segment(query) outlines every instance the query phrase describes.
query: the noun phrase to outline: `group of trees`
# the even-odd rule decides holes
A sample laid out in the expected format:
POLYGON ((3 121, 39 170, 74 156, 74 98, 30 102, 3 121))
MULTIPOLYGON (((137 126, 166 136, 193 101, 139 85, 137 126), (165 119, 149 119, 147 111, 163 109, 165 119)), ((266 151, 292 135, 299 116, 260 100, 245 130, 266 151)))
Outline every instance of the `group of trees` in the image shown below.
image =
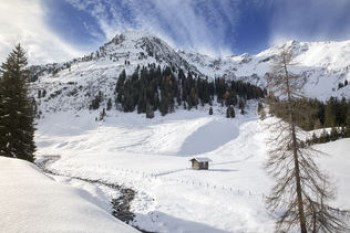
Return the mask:
MULTIPOLYGON (((350 100, 346 100, 344 97, 340 99, 332 97, 324 103, 316 99, 298 98, 290 100, 289 104, 294 111, 295 124, 299 127, 305 130, 310 130, 326 128, 332 128, 328 131, 324 130, 318 135, 314 133, 311 138, 306 140, 305 143, 310 144, 323 143, 343 138, 347 138, 350 137, 350 100)), ((288 115, 286 110, 288 107, 288 101, 284 100, 279 100, 275 97, 269 96, 270 108, 270 112, 276 116, 286 121, 288 120, 288 115)))
MULTIPOLYGON (((320 101, 316 99, 300 98, 291 100, 290 103, 293 109, 299 109, 299 111, 295 111, 295 119, 297 125, 305 130, 310 130, 324 128, 339 127, 343 127, 350 126, 350 100, 346 100, 344 97, 340 99, 332 97, 325 102, 320 101)), ((287 100, 279 100, 274 97, 269 97, 271 102, 275 102, 270 108, 270 112, 280 118, 287 119, 286 111, 285 110, 287 107, 287 100)))
POLYGON ((348 85, 350 83, 348 82, 350 81, 346 80, 343 82, 338 83, 338 89, 340 89, 348 85))
POLYGON ((349 138, 350 136, 350 131, 348 126, 346 127, 332 127, 331 130, 329 130, 323 129, 319 135, 318 135, 315 133, 312 134, 311 138, 309 138, 304 142, 307 144, 311 145, 313 144, 324 143, 337 140, 338 139, 345 138, 349 138))
POLYGON ((27 68, 27 60, 24 51, 20 45, 17 45, 7 58, 6 62, 2 64, 0 76, 0 156, 12 157, 31 161, 35 160, 33 155, 35 150, 34 137, 34 129, 33 99, 28 96, 28 90, 27 83, 29 82, 30 74, 27 68))
POLYGON ((159 110, 163 116, 175 110, 176 106, 182 106, 187 109, 197 108, 198 105, 212 104, 215 100, 223 106, 238 106, 243 110, 247 100, 263 98, 267 92, 254 85, 240 81, 228 80, 224 78, 217 78, 212 81, 207 78, 200 78, 195 74, 189 73, 185 74, 183 70, 177 70, 168 66, 163 69, 159 66, 153 64, 146 67, 138 67, 130 77, 127 77, 125 70, 122 71, 116 84, 115 93, 116 95, 115 100, 116 106, 120 106, 124 112, 132 112, 136 109, 138 113, 146 113, 146 117, 152 117, 154 111, 159 110))

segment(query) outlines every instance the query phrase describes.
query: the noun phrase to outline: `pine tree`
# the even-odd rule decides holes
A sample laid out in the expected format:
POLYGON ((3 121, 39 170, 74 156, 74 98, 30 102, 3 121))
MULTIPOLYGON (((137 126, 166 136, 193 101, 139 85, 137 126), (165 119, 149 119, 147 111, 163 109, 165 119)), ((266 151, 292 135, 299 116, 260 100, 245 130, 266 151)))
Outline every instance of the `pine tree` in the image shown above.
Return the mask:
POLYGON ((318 142, 319 140, 314 132, 312 135, 311 141, 313 145, 314 144, 318 142))
POLYGON ((242 116, 244 113, 245 115, 245 106, 246 104, 244 98, 240 97, 242 98, 239 99, 238 106, 241 111, 242 116))
POLYGON ((325 127, 332 127, 336 126, 335 111, 335 98, 333 97, 332 96, 328 102, 327 100, 327 104, 325 108, 325 127))
POLYGON ((347 113, 346 124, 344 135, 344 137, 350 137, 350 108, 349 106, 347 113))
POLYGON ((328 132, 324 129, 323 129, 321 133, 318 141, 320 142, 318 143, 323 143, 331 141, 330 140, 330 136, 328 132))
POLYGON ((213 115, 213 108, 211 106, 209 109, 209 115, 213 115))
POLYGON ((266 113, 263 105, 260 101, 258 104, 258 108, 257 110, 261 120, 264 120, 266 117, 266 113))
POLYGON ((107 111, 110 111, 112 108, 112 100, 113 99, 109 98, 107 104, 107 111))
POLYGON ((227 110, 226 111, 226 117, 229 118, 235 118, 235 112, 233 106, 228 106, 227 110))
POLYGON ((152 119, 153 117, 154 119, 154 113, 153 106, 149 104, 147 104, 146 109, 146 118, 152 119))
POLYGON ((338 139, 339 137, 339 133, 337 127, 332 127, 330 132, 330 136, 329 136, 331 141, 334 141, 338 139))
POLYGON ((124 69, 120 74, 118 78, 118 80, 116 84, 115 93, 116 95, 117 93, 117 95, 116 99, 118 103, 123 103, 123 97, 124 91, 123 93, 124 88, 124 84, 126 79, 126 73, 124 69))
POLYGON ((32 161, 34 160, 35 145, 34 142, 34 120, 33 109, 31 105, 32 102, 28 95, 27 83, 29 80, 30 74, 27 68, 27 60, 25 53, 19 43, 9 55, 5 63, 2 64, 1 69, 2 70, 0 78, 0 156, 12 157, 32 161))

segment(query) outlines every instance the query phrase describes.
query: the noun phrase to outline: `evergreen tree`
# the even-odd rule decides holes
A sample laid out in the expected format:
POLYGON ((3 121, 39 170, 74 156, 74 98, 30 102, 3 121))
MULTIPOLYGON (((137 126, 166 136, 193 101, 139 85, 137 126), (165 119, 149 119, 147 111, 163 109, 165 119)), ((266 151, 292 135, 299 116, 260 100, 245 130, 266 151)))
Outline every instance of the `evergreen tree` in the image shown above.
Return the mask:
POLYGON ((327 100, 327 104, 325 108, 325 127, 332 127, 336 126, 335 109, 335 98, 333 97, 332 96, 328 102, 327 100))
POLYGON ((319 139, 317 137, 315 133, 313 133, 312 136, 311 140, 312 144, 313 144, 317 143, 319 139))
POLYGON ((104 107, 101 113, 100 111, 99 120, 99 121, 103 121, 107 114, 106 113, 105 109, 104 107))
POLYGON ((349 107, 347 112, 346 125, 344 135, 344 137, 350 137, 350 107, 349 107))
POLYGON ((154 114, 153 107, 149 104, 147 104, 146 109, 146 118, 151 118, 149 119, 154 118, 154 114))
POLYGON ((213 108, 211 106, 209 109, 209 115, 213 115, 213 108))
POLYGON ((258 104, 258 108, 257 110, 261 120, 264 120, 266 117, 266 113, 263 105, 260 101, 258 104))
POLYGON ((32 102, 28 95, 27 83, 29 80, 30 74, 27 68, 27 60, 25 53, 19 43, 8 57, 5 63, 3 63, 1 67, 0 86, 0 155, 2 156, 11 157, 33 161, 35 148, 34 139, 34 118, 33 109, 31 105, 32 102))
POLYGON ((107 104, 107 111, 110 111, 112 108, 112 100, 113 99, 109 98, 107 104))
POLYGON ((320 142, 318 143, 323 143, 331 141, 330 140, 330 136, 326 130, 324 128, 321 133, 318 141, 320 142))
POLYGON ((229 118, 235 118, 235 112, 233 106, 229 106, 226 111, 226 117, 229 118))
POLYGON ((229 89, 229 91, 228 89, 224 95, 225 103, 226 106, 235 105, 237 104, 237 100, 236 93, 233 91, 229 89))
POLYGON ((346 121, 348 109, 349 103, 347 102, 345 97, 344 96, 341 100, 341 101, 338 102, 336 112, 336 119, 339 127, 340 126, 344 126, 346 125, 346 121))
POLYGON ((103 94, 100 90, 98 94, 98 96, 97 94, 91 102, 89 109, 91 110, 95 110, 99 108, 101 103, 103 100, 103 94))
POLYGON ((241 97, 239 100, 238 106, 241 111, 242 116, 244 113, 245 115, 245 106, 246 104, 244 98, 241 97))
POLYGON ((336 127, 332 127, 329 138, 330 138, 331 141, 334 141, 338 139, 339 137, 339 133, 337 128, 336 127))
POLYGON ((123 96, 124 92, 123 94, 125 80, 126 78, 126 73, 124 69, 119 76, 118 79, 118 80, 116 84, 115 93, 117 94, 117 98, 116 99, 118 103, 123 103, 123 96))

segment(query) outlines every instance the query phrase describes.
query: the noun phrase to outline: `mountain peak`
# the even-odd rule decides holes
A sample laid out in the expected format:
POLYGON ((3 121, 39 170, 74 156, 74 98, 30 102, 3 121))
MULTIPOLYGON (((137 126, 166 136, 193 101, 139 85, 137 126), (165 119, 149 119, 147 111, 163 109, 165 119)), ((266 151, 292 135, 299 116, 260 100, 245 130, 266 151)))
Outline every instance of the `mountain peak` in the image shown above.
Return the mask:
POLYGON ((141 63, 156 63, 165 65, 169 65, 186 70, 196 71, 196 67, 191 67, 176 51, 163 40, 156 36, 148 32, 140 31, 128 31, 124 33, 118 34, 110 41, 101 46, 98 51, 95 51, 94 58, 101 59, 109 59, 115 61, 122 59, 127 60, 136 61, 140 61, 145 60, 141 63))

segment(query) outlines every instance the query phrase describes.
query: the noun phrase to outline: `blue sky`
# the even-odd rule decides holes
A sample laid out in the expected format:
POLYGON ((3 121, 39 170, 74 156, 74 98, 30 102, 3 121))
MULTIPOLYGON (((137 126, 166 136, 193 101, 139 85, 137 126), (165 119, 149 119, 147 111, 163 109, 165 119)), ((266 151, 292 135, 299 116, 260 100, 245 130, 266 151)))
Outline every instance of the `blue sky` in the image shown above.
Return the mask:
POLYGON ((350 0, 344 0, 254 0, 135 0, 97 0, 93 1, 73 0, 46 0, 48 11, 47 15, 48 23, 57 33, 69 43, 73 43, 77 46, 92 46, 103 43, 117 33, 130 29, 150 31, 157 35, 163 37, 178 48, 197 50, 214 54, 233 53, 237 54, 245 52, 256 53, 277 42, 293 39, 306 41, 321 40, 343 40, 348 39, 350 23, 350 0))
POLYGON ((204 53, 215 56, 219 55, 240 54, 245 52, 255 54, 273 45, 285 42, 292 39, 301 41, 350 40, 350 0, 12 0, 0 2, 0 62, 17 42, 21 42, 27 50, 31 63, 59 62, 94 51, 101 45, 114 37, 117 33, 121 33, 127 30, 141 30, 150 32, 160 37, 176 48, 204 53))

